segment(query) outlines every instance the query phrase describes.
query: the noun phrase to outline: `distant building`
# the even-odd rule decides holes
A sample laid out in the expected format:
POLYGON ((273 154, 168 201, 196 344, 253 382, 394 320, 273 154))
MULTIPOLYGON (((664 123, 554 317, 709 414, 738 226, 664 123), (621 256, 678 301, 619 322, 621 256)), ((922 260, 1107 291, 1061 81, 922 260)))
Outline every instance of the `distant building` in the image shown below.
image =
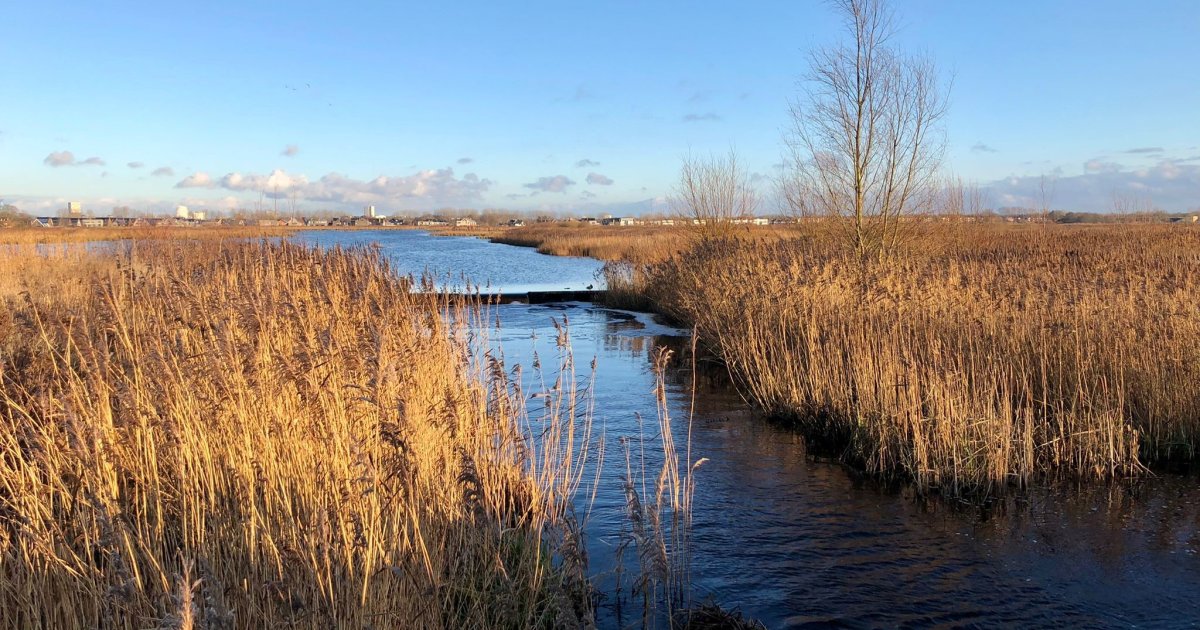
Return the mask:
POLYGON ((472 227, 477 225, 477 222, 475 220, 468 217, 463 218, 459 218, 454 221, 454 227, 472 227))
POLYGON ((376 211, 376 207, 373 205, 369 205, 364 208, 364 212, 363 216, 367 218, 371 218, 372 219, 377 217, 376 211))
POLYGON ((188 207, 184 205, 178 205, 175 210, 175 217, 178 219, 189 220, 190 216, 188 207))
POLYGON ((521 219, 512 219, 507 222, 507 226, 514 227, 524 227, 527 223, 521 219))
POLYGON ((608 226, 632 226, 640 223, 641 222, 632 217, 610 217, 601 219, 601 224, 608 226))
POLYGON ((73 217, 78 217, 82 215, 82 208, 80 202, 68 202, 67 207, 67 212, 68 216, 73 217))

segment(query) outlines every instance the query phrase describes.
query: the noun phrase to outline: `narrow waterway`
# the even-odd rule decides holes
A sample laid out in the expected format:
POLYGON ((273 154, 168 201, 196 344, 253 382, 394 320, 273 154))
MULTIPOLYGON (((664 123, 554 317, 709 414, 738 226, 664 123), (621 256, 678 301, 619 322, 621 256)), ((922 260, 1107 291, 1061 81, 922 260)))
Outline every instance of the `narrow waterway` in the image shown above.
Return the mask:
MULTIPOLYGON (((667 371, 667 396, 677 442, 685 443, 692 400, 692 459, 709 458, 699 470, 694 513, 693 570, 697 591, 774 627, 1193 627, 1200 622, 1200 481, 1193 476, 1164 475, 1136 483, 1035 490, 1004 502, 987 512, 916 500, 907 489, 888 489, 860 480, 838 464, 810 457, 798 435, 755 416, 717 372, 691 369, 686 332, 661 325, 648 316, 583 304, 494 306, 488 334, 509 365, 553 364, 558 324, 566 322, 580 378, 586 382, 593 357, 596 373, 591 391, 596 426, 603 429, 606 457, 586 525, 591 568, 607 597, 602 602, 602 626, 636 626, 637 616, 617 617, 613 562, 625 512, 623 438, 652 437, 656 429, 653 360, 656 347, 672 347, 679 358, 667 371)), ((592 283, 597 263, 537 255, 533 250, 490 244, 478 239, 434 237, 417 232, 354 232, 321 232, 300 237, 324 246, 377 242, 402 270, 454 275, 456 271, 506 287, 543 286, 563 287, 592 283)))

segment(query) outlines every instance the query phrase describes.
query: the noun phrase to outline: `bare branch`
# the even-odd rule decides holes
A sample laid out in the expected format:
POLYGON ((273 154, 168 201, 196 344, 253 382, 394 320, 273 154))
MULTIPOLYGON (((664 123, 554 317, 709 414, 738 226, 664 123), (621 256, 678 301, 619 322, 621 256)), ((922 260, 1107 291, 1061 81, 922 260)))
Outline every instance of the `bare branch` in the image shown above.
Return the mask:
POLYGON ((789 153, 789 172, 779 178, 780 195, 793 213, 801 217, 824 216, 843 222, 854 249, 861 254, 881 254, 896 247, 905 237, 904 214, 933 205, 938 184, 936 180, 944 149, 942 124, 946 111, 946 94, 938 82, 936 69, 929 59, 904 55, 889 45, 895 31, 893 14, 886 0, 833 0, 832 5, 842 14, 853 44, 815 50, 810 57, 810 70, 802 84, 803 96, 789 107, 793 125, 784 139, 789 153))

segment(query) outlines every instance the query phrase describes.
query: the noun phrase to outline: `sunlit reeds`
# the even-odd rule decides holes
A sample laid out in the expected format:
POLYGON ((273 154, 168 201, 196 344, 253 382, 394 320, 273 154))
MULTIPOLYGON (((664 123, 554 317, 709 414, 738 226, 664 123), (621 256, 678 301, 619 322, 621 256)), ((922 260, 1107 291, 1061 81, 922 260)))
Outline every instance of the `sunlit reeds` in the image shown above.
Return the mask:
POLYGON ((435 294, 417 294, 372 250, 322 252, 296 245, 212 241, 205 243, 135 244, 122 253, 25 265, 19 291, 5 291, 0 340, 0 626, 17 628, 278 627, 571 627, 591 624, 591 600, 568 507, 586 456, 586 428, 565 403, 538 417, 536 444, 520 394, 499 369, 481 381, 465 339, 468 315, 435 294))
POLYGON ((660 262, 685 250, 691 239, 679 230, 668 227, 622 227, 556 223, 552 224, 538 224, 508 230, 492 237, 493 242, 537 248, 540 253, 563 256, 582 256, 605 260, 623 260, 638 263, 660 262))
POLYGON ((0 244, 36 244, 93 242, 97 241, 191 239, 236 238, 282 236, 295 231, 285 227, 237 226, 228 225, 224 226, 155 226, 111 227, 16 227, 0 229, 0 244))
POLYGON ((910 478, 924 488, 969 495, 1054 474, 1105 479, 1139 474, 1147 463, 1194 458, 1200 434, 1200 282, 1191 271, 1200 263, 1200 232, 1183 228, 1121 226, 1095 229, 973 229, 913 245, 892 258, 862 261, 824 240, 796 239, 775 244, 743 241, 702 245, 682 257, 653 268, 641 289, 661 308, 696 327, 755 401, 769 413, 790 418, 812 438, 873 473, 910 478))

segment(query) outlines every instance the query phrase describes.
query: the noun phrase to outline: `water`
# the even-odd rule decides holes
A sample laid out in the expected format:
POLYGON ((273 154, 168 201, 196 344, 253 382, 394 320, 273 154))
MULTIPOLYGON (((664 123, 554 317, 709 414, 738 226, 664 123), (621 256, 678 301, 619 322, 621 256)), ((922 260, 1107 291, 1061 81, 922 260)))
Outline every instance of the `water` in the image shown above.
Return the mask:
POLYGON ((392 229, 382 230, 327 231, 323 230, 301 232, 296 239, 325 247, 334 245, 349 246, 376 244, 392 260, 401 273, 419 276, 426 272, 432 273, 442 287, 463 288, 466 279, 490 292, 522 293, 532 291, 583 290, 589 287, 602 288, 603 282, 597 275, 602 263, 589 258, 544 256, 532 248, 495 244, 475 237, 433 236, 421 230, 392 229))
MULTIPOLYGON (((838 464, 811 457, 797 434, 754 416, 727 383, 699 369, 691 456, 710 458, 700 470, 694 517, 694 579, 700 594, 763 621, 769 627, 1190 627, 1200 625, 1200 486, 1196 477, 1166 475, 1140 483, 1035 490, 984 513, 940 503, 921 503, 907 490, 886 489, 860 480, 838 464)), ((619 481, 625 462, 619 438, 655 432, 653 352, 661 344, 675 349, 681 359, 667 371, 667 393, 677 440, 682 448, 693 393, 685 332, 657 324, 650 317, 581 304, 537 306, 509 305, 494 307, 501 326, 488 332, 509 363, 530 367, 534 351, 548 367, 556 353, 554 320, 566 317, 580 377, 586 376, 591 358, 596 357, 595 422, 604 428, 606 460, 586 528, 591 566, 600 588, 610 594, 601 605, 602 626, 619 628, 613 596, 613 558, 623 517, 624 498, 619 481)), ((493 251, 498 265, 512 255, 508 248, 472 242, 473 264, 485 268, 493 251)), ((421 268, 423 261, 402 258, 423 248, 387 249, 406 268, 421 268)), ((322 232, 324 243, 340 242, 336 233, 322 232)), ((345 234, 360 243, 364 232, 345 234)), ((621 620, 635 626, 636 614, 621 620)), ((561 258, 543 257, 550 267, 561 258)))

